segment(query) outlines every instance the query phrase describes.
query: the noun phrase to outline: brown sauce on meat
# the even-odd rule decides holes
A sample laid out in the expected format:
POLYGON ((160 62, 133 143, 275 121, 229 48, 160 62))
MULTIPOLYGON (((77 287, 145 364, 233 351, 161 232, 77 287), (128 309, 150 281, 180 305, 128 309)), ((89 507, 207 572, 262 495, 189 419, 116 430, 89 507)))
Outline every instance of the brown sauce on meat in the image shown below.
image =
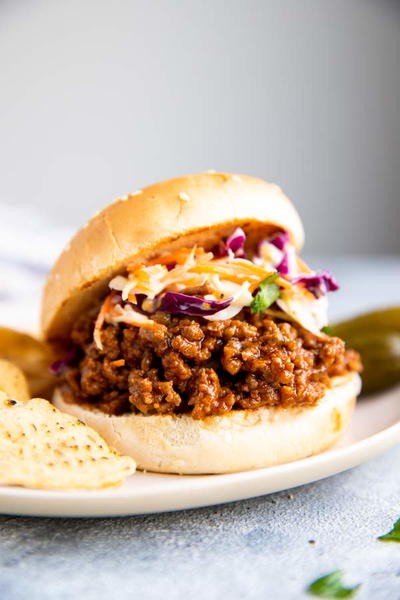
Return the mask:
POLYGON ((72 341, 79 349, 81 358, 64 370, 62 377, 66 398, 73 402, 90 403, 109 414, 121 414, 129 411, 151 415, 156 414, 188 413, 197 420, 211 415, 221 415, 231 410, 270 407, 312 406, 322 397, 331 377, 361 370, 359 355, 351 350, 345 350, 344 342, 338 338, 325 336, 322 340, 299 326, 263 315, 252 315, 245 309, 234 319, 212 322, 199 318, 156 313, 153 319, 165 326, 155 330, 140 328, 124 324, 106 325, 102 332, 103 351, 99 351, 93 343, 94 313, 82 315, 72 330, 72 341), (122 366, 113 363, 122 359, 126 362, 122 366))

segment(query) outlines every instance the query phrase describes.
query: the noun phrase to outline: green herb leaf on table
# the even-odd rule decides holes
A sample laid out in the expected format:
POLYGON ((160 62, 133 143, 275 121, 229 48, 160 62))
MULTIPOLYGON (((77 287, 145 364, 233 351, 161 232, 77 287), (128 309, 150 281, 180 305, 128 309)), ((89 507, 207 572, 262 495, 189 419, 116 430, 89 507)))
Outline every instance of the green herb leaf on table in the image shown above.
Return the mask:
POLYGON ((394 524, 393 528, 387 533, 383 535, 378 537, 377 539, 381 541, 391 541, 395 542, 400 543, 400 519, 398 519, 394 524))
POLYGON ((259 290, 251 303, 250 307, 253 314, 263 313, 279 298, 280 294, 280 290, 279 286, 274 281, 279 277, 279 273, 275 273, 265 278, 259 285, 259 290))
POLYGON ((360 587, 360 584, 350 587, 345 587, 342 582, 342 571, 338 570, 321 577, 311 583, 307 589, 307 592, 312 595, 323 598, 350 598, 355 595, 360 587))

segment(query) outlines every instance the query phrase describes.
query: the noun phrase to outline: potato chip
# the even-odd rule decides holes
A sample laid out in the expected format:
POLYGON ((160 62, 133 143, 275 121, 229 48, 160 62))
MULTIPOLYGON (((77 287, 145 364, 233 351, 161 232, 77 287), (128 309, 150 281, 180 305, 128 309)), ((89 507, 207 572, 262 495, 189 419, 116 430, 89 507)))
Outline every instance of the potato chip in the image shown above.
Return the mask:
POLYGON ((39 396, 47 398, 51 398, 52 392, 56 383, 56 378, 49 371, 49 365, 53 362, 54 358, 52 351, 48 345, 41 341, 27 334, 19 332, 9 328, 4 327, 0 327, 0 358, 8 360, 13 362, 19 366, 27 377, 31 396, 39 396))
POLYGON ((0 391, 4 392, 9 398, 25 401, 29 399, 30 397, 27 380, 19 367, 9 361, 0 359, 0 391))
POLYGON ((115 486, 121 484, 125 478, 134 473, 136 466, 132 458, 119 455, 106 444, 99 434, 77 419, 58 410, 45 400, 36 398, 28 401, 19 401, 8 398, 6 394, 0 392, 0 484, 57 490, 86 489, 94 489, 115 486))

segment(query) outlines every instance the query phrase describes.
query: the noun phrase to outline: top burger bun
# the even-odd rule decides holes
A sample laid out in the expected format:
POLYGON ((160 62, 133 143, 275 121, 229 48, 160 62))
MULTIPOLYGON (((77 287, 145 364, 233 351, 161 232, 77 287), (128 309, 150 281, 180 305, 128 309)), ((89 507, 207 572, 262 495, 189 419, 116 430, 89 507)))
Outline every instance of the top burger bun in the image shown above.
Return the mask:
POLYGON ((255 244, 258 238, 275 229, 288 230, 292 242, 297 249, 301 248, 304 238, 302 224, 294 207, 278 186, 253 177, 220 173, 203 173, 174 179, 153 185, 114 202, 91 219, 75 236, 58 259, 48 278, 44 292, 42 308, 42 331, 47 339, 66 339, 75 319, 105 292, 109 280, 122 269, 127 262, 140 263, 164 251, 197 243, 207 249, 215 245, 222 236, 229 234, 234 226, 241 226, 247 233, 248 244, 255 244))

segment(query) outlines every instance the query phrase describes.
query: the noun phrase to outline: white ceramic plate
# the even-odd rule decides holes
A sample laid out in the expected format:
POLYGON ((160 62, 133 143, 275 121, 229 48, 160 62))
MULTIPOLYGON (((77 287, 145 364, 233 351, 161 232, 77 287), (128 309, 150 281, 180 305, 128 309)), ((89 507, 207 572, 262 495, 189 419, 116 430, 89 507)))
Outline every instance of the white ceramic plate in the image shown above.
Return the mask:
POLYGON ((322 454, 280 466, 235 474, 203 476, 183 476, 136 473, 122 487, 110 490, 90 492, 56 492, 10 487, 0 487, 0 513, 39 516, 99 517, 158 512, 192 508, 239 500, 279 491, 321 479, 353 467, 381 453, 400 442, 400 387, 388 392, 359 402, 349 430, 338 446, 322 454))

